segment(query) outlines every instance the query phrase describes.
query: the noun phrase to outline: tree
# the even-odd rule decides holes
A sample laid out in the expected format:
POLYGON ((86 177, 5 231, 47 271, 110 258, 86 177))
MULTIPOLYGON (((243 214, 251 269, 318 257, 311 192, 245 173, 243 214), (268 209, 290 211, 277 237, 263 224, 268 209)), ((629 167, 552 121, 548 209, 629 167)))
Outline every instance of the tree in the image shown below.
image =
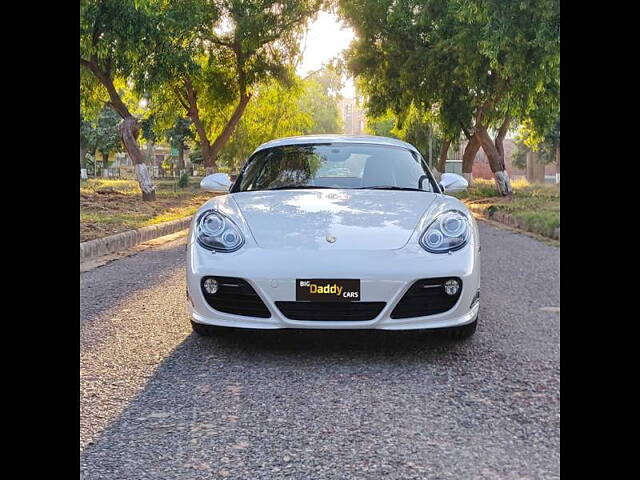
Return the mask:
POLYGON ((534 119, 528 119, 520 126, 517 137, 520 143, 535 152, 539 152, 539 160, 545 164, 556 162, 558 161, 560 145, 560 115, 559 112, 552 125, 546 124, 546 130, 541 131, 540 124, 536 125, 534 119))
POLYGON ((172 128, 167 131, 166 136, 172 146, 178 150, 179 154, 177 168, 179 171, 185 168, 184 157, 184 151, 186 147, 186 141, 195 139, 195 134, 190 130, 191 123, 189 119, 183 118, 177 118, 172 128))
POLYGON ((203 163, 204 159, 202 153, 199 148, 199 145, 196 144, 196 146, 193 151, 189 153, 190 162, 193 164, 199 165, 203 163))
POLYGON ((154 114, 152 114, 145 118, 140 121, 141 135, 145 141, 147 146, 147 163, 151 165, 155 165, 155 143, 157 142, 158 136, 155 130, 156 126, 156 118, 154 114))
POLYGON ((221 162, 231 168, 238 168, 257 146, 274 138, 297 135, 301 135, 313 130, 313 119, 312 112, 300 109, 300 103, 304 90, 304 82, 299 79, 295 80, 291 86, 284 85, 274 78, 255 88, 255 98, 248 107, 232 139, 227 143, 220 157, 221 162))
POLYGON ((85 119, 81 111, 80 116, 80 168, 86 168, 86 157, 87 153, 93 153, 96 149, 96 129, 89 121, 85 119))
POLYGON ((348 66, 353 73, 360 76, 373 110, 379 112, 389 108, 398 113, 406 109, 413 101, 423 111, 437 110, 445 141, 457 141, 462 131, 469 140, 464 157, 471 160, 480 146, 486 153, 499 190, 503 195, 512 192, 505 167, 503 141, 512 123, 531 116, 540 105, 551 106, 559 95, 559 2, 555 0, 531 0, 527 2, 513 2, 506 0, 339 0, 340 11, 352 24, 358 35, 348 53, 348 66), (489 131, 495 131, 495 138, 491 138, 489 131))
POLYGON ((519 169, 526 169, 526 165, 527 155, 530 150, 527 146, 520 142, 516 140, 514 149, 512 150, 511 159, 512 166, 513 166, 519 169))
POLYGON ((302 81, 302 94, 300 100, 300 110, 310 113, 312 120, 312 125, 303 134, 319 134, 338 133, 343 131, 343 122, 338 105, 339 93, 342 87, 342 82, 339 74, 332 64, 308 75, 302 81))
POLYGON ((445 145, 446 139, 442 132, 442 127, 439 123, 440 119, 436 112, 432 111, 422 111, 412 102, 408 109, 397 116, 397 124, 393 130, 399 138, 412 144, 429 160, 430 166, 433 166, 433 152, 440 151, 436 168, 441 175, 444 171, 450 141, 445 145))
POLYGON ((395 138, 396 134, 394 133, 396 124, 396 119, 392 112, 385 112, 385 114, 377 116, 366 116, 367 120, 365 130, 368 134, 395 138))
POLYGON ((535 163, 539 165, 544 165, 556 162, 556 170, 559 175, 560 171, 560 114, 558 112, 556 117, 552 121, 547 116, 548 110, 536 117, 525 120, 518 130, 517 141, 518 153, 525 152, 532 163, 535 158, 535 163), (548 118, 542 119, 540 115, 543 115, 548 118))
POLYGON ((386 111, 383 115, 375 117, 367 114, 367 132, 374 135, 398 138, 414 145, 432 167, 444 169, 448 148, 444 148, 444 140, 438 124, 438 117, 432 112, 422 112, 412 103, 406 111, 395 114, 390 110, 386 111), (438 162, 433 162, 433 151, 440 151, 438 162))
POLYGON ((121 142, 119 129, 120 117, 112 108, 104 107, 98 118, 96 130, 96 149, 102 154, 103 160, 103 168, 107 168, 109 154, 113 151, 117 150, 121 146, 121 142))
POLYGON ((162 31, 166 38, 161 54, 154 56, 149 75, 152 83, 162 81, 165 91, 170 91, 190 119, 197 133, 205 167, 210 171, 216 169, 216 158, 233 133, 244 113, 257 85, 271 77, 284 82, 290 80, 287 67, 298 48, 298 35, 301 28, 320 6, 322 0, 219 0, 215 2, 203 0, 186 0, 182 2, 159 2, 164 6, 161 13, 162 31))
POLYGON ((134 164, 143 199, 147 201, 155 200, 155 188, 150 177, 137 141, 140 128, 137 119, 123 100, 121 93, 116 87, 117 80, 128 81, 137 76, 143 76, 143 64, 153 51, 153 39, 157 31, 147 10, 142 6, 143 2, 132 0, 82 0, 80 7, 80 65, 92 74, 103 87, 107 97, 106 103, 121 117, 119 131, 122 142, 134 164))

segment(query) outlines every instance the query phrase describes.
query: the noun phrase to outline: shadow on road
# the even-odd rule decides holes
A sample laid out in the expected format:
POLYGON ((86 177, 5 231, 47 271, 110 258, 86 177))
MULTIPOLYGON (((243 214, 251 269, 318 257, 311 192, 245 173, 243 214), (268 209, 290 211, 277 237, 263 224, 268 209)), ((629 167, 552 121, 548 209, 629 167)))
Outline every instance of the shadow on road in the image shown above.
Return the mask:
POLYGON ((185 246, 184 239, 179 239, 174 242, 137 253, 124 259, 114 261, 89 271, 80 274, 81 320, 98 315, 104 310, 111 308, 120 301, 133 297, 140 290, 146 290, 164 282, 167 276, 173 273, 178 269, 184 269, 184 256, 185 246))
MULTIPOLYGON (((98 463, 101 469, 113 470, 116 479, 118 468, 131 459, 114 456, 113 451, 125 452, 148 437, 158 434, 149 418, 158 412, 170 412, 170 425, 180 425, 167 434, 174 445, 189 443, 188 432, 199 421, 221 424, 219 428, 226 428, 223 412, 242 416, 242 412, 234 413, 238 400, 228 391, 240 385, 247 396, 260 398, 260 405, 277 400, 288 388, 292 399, 338 385, 351 384, 356 377, 367 384, 358 388, 377 388, 385 383, 401 382, 406 372, 420 372, 420 382, 426 385, 434 381, 428 370, 435 369, 445 375, 447 362, 464 357, 474 339, 463 342, 449 340, 437 332, 415 331, 402 332, 362 330, 260 330, 228 329, 213 337, 201 337, 192 332, 161 362, 138 394, 130 399, 123 412, 84 449, 81 455, 81 462, 88 465, 98 463)), ((154 446, 146 444, 145 448, 151 456, 146 460, 152 464, 154 446)), ((256 405, 246 407, 257 412, 266 407, 256 405)), ((177 458, 167 459, 167 450, 162 453, 168 462, 178 462, 177 458)), ((183 456, 181 465, 189 462, 183 456)))
POLYGON ((385 354, 400 356, 412 356, 419 352, 425 354, 434 349, 440 350, 456 350, 466 342, 450 340, 439 331, 426 331, 338 330, 294 329, 268 330, 236 329, 222 329, 212 337, 200 337, 194 334, 190 338, 195 342, 200 342, 204 346, 230 352, 239 350, 248 353, 270 356, 275 355, 285 357, 289 354, 304 353, 308 355, 324 357, 328 354, 343 354, 356 355, 363 358, 385 354))

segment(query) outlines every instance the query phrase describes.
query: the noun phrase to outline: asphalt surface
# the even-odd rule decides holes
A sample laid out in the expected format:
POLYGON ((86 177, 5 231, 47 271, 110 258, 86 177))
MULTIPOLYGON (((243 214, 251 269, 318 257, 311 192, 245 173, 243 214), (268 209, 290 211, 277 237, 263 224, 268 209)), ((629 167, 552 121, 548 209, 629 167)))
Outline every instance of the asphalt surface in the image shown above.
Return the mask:
POLYGON ((559 479, 559 249, 521 234, 481 224, 482 280, 480 323, 475 337, 459 343, 425 332, 241 331, 210 339, 193 335, 185 309, 184 237, 81 274, 81 479, 275 479, 280 478, 301 479, 559 479))

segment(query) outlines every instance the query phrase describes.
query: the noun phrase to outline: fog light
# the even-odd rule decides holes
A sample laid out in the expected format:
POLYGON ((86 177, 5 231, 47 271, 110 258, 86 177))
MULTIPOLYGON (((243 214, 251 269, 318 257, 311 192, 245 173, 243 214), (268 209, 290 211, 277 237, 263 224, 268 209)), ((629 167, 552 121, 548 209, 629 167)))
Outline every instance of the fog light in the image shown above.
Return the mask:
POLYGON ((458 291, 460 285, 458 281, 454 279, 449 279, 451 280, 446 281, 444 285, 445 292, 446 294, 451 296, 455 295, 458 291))
POLYGON ((211 294, 215 294, 218 290, 218 282, 213 278, 207 278, 204 283, 204 288, 207 293, 211 294))

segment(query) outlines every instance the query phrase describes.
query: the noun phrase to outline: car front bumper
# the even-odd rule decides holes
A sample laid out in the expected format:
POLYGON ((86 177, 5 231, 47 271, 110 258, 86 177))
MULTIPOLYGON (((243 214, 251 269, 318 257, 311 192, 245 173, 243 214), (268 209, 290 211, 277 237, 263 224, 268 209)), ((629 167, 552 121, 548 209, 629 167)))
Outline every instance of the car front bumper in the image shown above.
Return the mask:
POLYGON ((431 254, 416 246, 386 251, 307 251, 303 250, 275 251, 256 248, 245 249, 231 254, 212 253, 191 242, 187 249, 187 309, 193 321, 204 324, 220 326, 262 329, 297 328, 320 329, 372 329, 399 330, 439 328, 460 326, 473 322, 477 317, 479 305, 476 296, 480 287, 479 253, 476 246, 469 244, 459 251, 448 254, 431 254), (361 280, 361 301, 382 301, 387 303, 376 319, 364 321, 307 321, 289 319, 280 312, 275 301, 296 301, 295 281, 299 278, 352 278, 361 280), (394 319, 389 316, 397 304, 414 282, 422 278, 457 277, 462 280, 462 292, 456 304, 447 312, 418 317, 394 319), (205 276, 224 276, 242 278, 252 286, 271 313, 270 318, 261 318, 225 313, 215 310, 207 303, 201 290, 201 279, 205 276))

